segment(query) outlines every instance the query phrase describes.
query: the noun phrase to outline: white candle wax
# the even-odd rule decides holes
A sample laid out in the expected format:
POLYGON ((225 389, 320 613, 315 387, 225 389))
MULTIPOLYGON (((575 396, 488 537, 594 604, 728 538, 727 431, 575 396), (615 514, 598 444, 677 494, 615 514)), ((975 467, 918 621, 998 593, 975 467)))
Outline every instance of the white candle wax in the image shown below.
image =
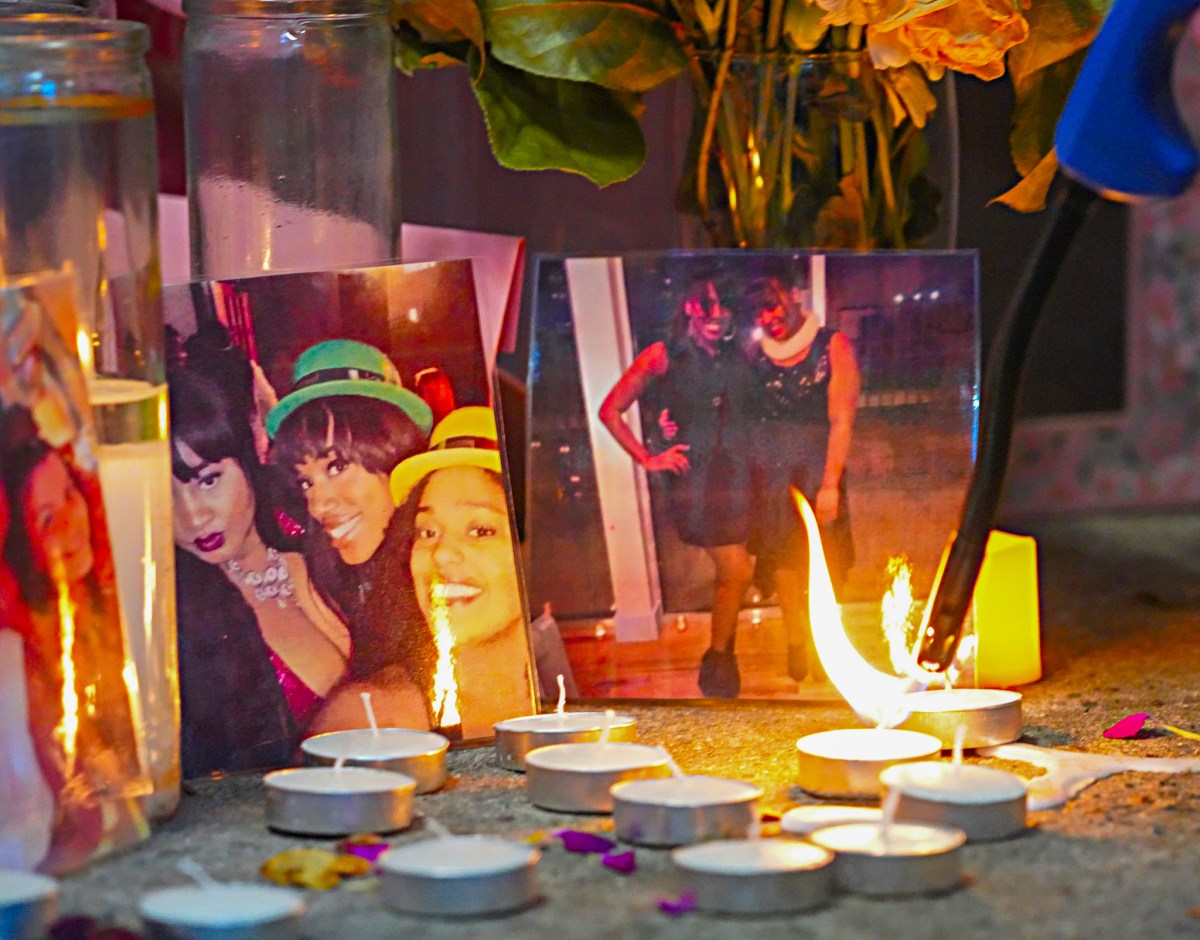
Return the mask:
POLYGON ((34 873, 21 871, 0 870, 0 910, 52 897, 58 894, 58 884, 53 878, 34 873))
POLYGON ((829 864, 834 857, 829 851, 813 844, 789 840, 765 839, 743 839, 708 842, 675 850, 671 855, 677 865, 692 870, 727 875, 753 875, 777 872, 791 872, 819 869, 829 864))
POLYGON ((816 757, 835 760, 883 762, 888 761, 905 761, 923 758, 941 752, 941 743, 937 738, 917 732, 889 729, 872 729, 864 728, 836 730, 814 733, 801 738, 796 744, 799 749, 816 757))
POLYGON ((889 768, 881 774, 880 780, 888 789, 900 789, 903 794, 923 800, 961 804, 984 804, 1022 799, 1027 795, 1027 785, 1021 777, 1003 770, 973 765, 956 765, 945 762, 921 762, 898 765, 889 768))
POLYGON ((304 915, 305 903, 300 893, 286 888, 246 883, 217 883, 204 885, 167 888, 143 896, 138 910, 145 920, 179 927, 200 928, 249 928, 304 915))
POLYGON ((885 829, 883 824, 857 823, 828 827, 814 831, 809 838, 816 844, 836 853, 847 853, 882 858, 919 857, 936 855, 954 850, 965 843, 966 837, 962 831, 947 828, 908 823, 894 822, 885 829))
POLYGON ((631 781, 620 785, 619 793, 621 800, 672 807, 696 808, 729 803, 739 803, 761 798, 763 791, 757 786, 737 780, 697 775, 693 776, 677 776, 631 781))
POLYGON ((475 877, 500 874, 530 865, 537 861, 539 852, 531 846, 489 836, 447 836, 412 843, 396 847, 383 855, 378 864, 380 868, 392 873, 442 878, 475 877))
MULTIPOLYGON (((495 730, 499 732, 538 733, 601 731, 606 721, 606 715, 601 712, 563 712, 524 716, 500 721, 495 724, 495 730)), ((611 728, 623 727, 636 722, 632 717, 616 715, 607 719, 611 728)))
POLYGON ((415 781, 410 777, 395 772, 357 767, 315 767, 311 768, 294 768, 268 773, 263 780, 267 786, 290 792, 320 794, 349 794, 384 793, 401 789, 415 787, 415 781))
POLYGON ((882 818, 882 812, 880 808, 842 805, 807 805, 794 808, 786 812, 781 819, 781 829, 790 834, 804 836, 820 828, 853 823, 878 823, 882 818))
POLYGON ((306 740, 301 744, 302 750, 315 756, 335 760, 344 756, 347 760, 387 760, 411 757, 434 753, 447 747, 449 741, 441 735, 431 732, 394 728, 382 728, 377 732, 367 729, 360 729, 326 733, 306 740))
POLYGON ((904 697, 904 706, 911 712, 930 712, 966 711, 1008 706, 1021 700, 1022 696, 1018 693, 1007 690, 981 689, 942 689, 910 693, 904 697))
POLYGON ((608 773, 655 766, 666 767, 666 757, 660 748, 628 742, 587 742, 546 746, 530 752, 526 757, 527 763, 549 770, 588 773, 608 773))

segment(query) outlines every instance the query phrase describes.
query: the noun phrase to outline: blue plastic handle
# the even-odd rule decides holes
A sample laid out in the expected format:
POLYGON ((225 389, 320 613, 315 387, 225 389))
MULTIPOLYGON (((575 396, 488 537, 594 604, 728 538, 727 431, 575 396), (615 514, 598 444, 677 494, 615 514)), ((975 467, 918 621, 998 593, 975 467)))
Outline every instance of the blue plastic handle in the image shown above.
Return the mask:
POLYGON ((1087 55, 1056 129, 1055 147, 1060 166, 1070 177, 1109 198, 1128 200, 1152 197, 1175 197, 1187 189, 1197 171, 1200 159, 1180 118, 1172 93, 1171 73, 1175 50, 1190 14, 1200 6, 1200 0, 1116 0, 1087 55))

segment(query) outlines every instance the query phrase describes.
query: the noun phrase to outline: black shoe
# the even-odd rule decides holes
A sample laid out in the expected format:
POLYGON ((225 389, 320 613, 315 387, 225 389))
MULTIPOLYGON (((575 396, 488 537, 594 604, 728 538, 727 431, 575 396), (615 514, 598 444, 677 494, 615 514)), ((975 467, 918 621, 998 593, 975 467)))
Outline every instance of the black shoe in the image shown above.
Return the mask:
POLYGON ((707 697, 736 698, 740 690, 740 676, 735 653, 710 649, 702 657, 699 670, 699 686, 702 694, 707 697))
POLYGON ((789 644, 787 648, 787 671, 789 676, 797 682, 803 682, 808 674, 807 650, 804 644, 789 644))

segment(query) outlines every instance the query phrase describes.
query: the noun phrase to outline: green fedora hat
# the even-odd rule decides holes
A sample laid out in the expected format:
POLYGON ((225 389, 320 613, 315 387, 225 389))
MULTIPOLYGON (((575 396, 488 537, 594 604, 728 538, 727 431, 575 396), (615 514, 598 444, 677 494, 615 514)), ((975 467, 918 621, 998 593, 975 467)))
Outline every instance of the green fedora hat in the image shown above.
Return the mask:
POLYGON ((353 396, 371 398, 391 404, 400 409, 427 436, 433 424, 431 409, 417 394, 403 387, 398 371, 388 357, 378 349, 368 344, 352 340, 339 339, 320 342, 306 349, 298 358, 294 366, 292 391, 267 413, 265 424, 268 435, 273 438, 282 422, 299 407, 317 399, 338 396, 353 396))

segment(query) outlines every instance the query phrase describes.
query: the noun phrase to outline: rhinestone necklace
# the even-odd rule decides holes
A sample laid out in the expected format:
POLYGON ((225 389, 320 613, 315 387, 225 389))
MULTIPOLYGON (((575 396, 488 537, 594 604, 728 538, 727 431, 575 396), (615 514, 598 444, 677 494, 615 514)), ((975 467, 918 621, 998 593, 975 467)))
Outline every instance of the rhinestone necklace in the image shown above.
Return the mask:
POLYGON ((291 579, 286 559, 275 548, 267 547, 267 566, 261 571, 247 571, 235 560, 225 561, 222 566, 232 579, 240 582, 251 589, 259 601, 275 600, 280 607, 288 608, 295 593, 295 588, 291 579))

